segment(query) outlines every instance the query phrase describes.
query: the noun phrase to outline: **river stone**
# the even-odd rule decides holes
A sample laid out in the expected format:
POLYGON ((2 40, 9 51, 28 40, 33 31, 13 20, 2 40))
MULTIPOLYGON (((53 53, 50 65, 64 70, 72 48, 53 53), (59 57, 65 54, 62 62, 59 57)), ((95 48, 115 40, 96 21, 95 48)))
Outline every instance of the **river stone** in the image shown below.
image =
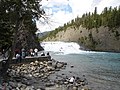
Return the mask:
POLYGON ((24 70, 23 73, 27 74, 28 73, 27 70, 24 70))
POLYGON ((19 83, 17 84, 18 88, 21 88, 23 86, 21 85, 23 84, 19 83))
MULTIPOLYGON (((8 90, 12 90, 13 89, 12 86, 8 85, 10 86, 7 86, 8 90)), ((1 90, 2 90, 4 89, 0 89, 1 90)))
POLYGON ((50 87, 55 85, 55 83, 51 82, 50 83, 46 83, 45 85, 46 87, 50 87))
POLYGON ((31 85, 31 83, 25 78, 23 78, 21 82, 26 85, 31 85))
POLYGON ((15 70, 12 70, 10 74, 13 76, 14 74, 15 76, 15 70))
POLYGON ((73 90, 77 90, 79 89, 75 86, 73 86, 73 90))
POLYGON ((60 69, 65 69, 67 67, 65 66, 64 66, 60 69))
POLYGON ((64 84, 68 84, 68 82, 64 82, 64 84))
POLYGON ((76 87, 80 87, 82 85, 78 83, 75 84, 76 87))
POLYGON ((2 85, 0 83, 0 90, 2 90, 2 85))
POLYGON ((48 66, 46 62, 45 64, 43 64, 46 68, 48 66))
POLYGON ((55 71, 51 71, 53 75, 55 72, 55 71))
POLYGON ((45 66, 41 65, 40 64, 39 69, 43 69, 44 67, 45 66))
POLYGON ((21 72, 20 71, 19 67, 18 69, 17 67, 17 73, 21 72))
POLYGON ((41 88, 38 89, 40 90, 46 90, 45 87, 41 87, 41 88))
POLYGON ((47 62, 48 66, 51 66, 53 62, 51 61, 49 61, 47 62))
POLYGON ((40 90, 42 89, 38 89, 36 90, 40 90))
POLYGON ((20 88, 16 87, 16 90, 20 90, 20 88))
POLYGON ((31 62, 30 65, 34 65, 34 62, 31 62))
POLYGON ((28 85, 22 84, 21 88, 23 88, 20 90, 24 90, 27 86, 28 85))
POLYGON ((52 71, 56 69, 50 66, 47 66, 48 71, 52 71))
POLYGON ((39 64, 39 63, 36 59, 35 64, 39 64))
POLYGON ((85 82, 83 82, 79 83, 83 86, 85 86, 85 82))
POLYGON ((32 74, 28 74, 28 77, 32 77, 32 74))
POLYGON ((60 71, 60 69, 58 68, 54 71, 60 71))
POLYGON ((53 62, 52 65, 52 67, 57 68, 57 62, 53 62))
POLYGON ((57 63, 57 68, 62 68, 63 66, 63 64, 61 63, 57 63))
POLYGON ((43 73, 39 75, 41 75, 42 78, 44 75, 43 73))
POLYGON ((39 76, 39 73, 35 73, 34 76, 37 77, 39 76))
POLYGON ((39 64, 43 65, 43 62, 39 62, 39 64))
POLYGON ((25 90, 34 90, 31 86, 27 86, 25 90))
POLYGON ((66 65, 68 64, 64 62, 64 65, 66 65))
POLYGON ((45 79, 49 76, 46 75, 44 75, 43 78, 45 79))
POLYGON ((73 68, 75 66, 71 65, 70 67, 73 68))
POLYGON ((90 90, 87 88, 83 88, 80 90, 90 90))
POLYGON ((34 70, 35 70, 35 67, 33 66, 29 69, 34 70))
MULTIPOLYGON (((10 90, 8 86, 7 86, 5 90, 10 90)), ((0 90, 1 90, 1 89, 0 88, 0 90)), ((3 90, 3 89, 2 88, 2 90, 3 90)))
POLYGON ((48 72, 49 75, 53 73, 52 72, 48 72))
POLYGON ((21 78, 16 78, 15 80, 18 82, 22 81, 21 80, 21 78))
POLYGON ((17 87, 17 83, 11 81, 10 80, 9 85, 13 88, 17 87))

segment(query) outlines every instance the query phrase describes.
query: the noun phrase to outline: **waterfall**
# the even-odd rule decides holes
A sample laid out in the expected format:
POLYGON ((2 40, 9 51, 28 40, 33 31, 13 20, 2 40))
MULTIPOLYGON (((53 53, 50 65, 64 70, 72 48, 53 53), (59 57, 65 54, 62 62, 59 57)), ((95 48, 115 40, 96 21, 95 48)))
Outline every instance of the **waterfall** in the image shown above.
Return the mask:
POLYGON ((93 53, 101 53, 103 52, 89 51, 80 50, 80 45, 74 42, 63 42, 57 41, 55 42, 42 42, 41 45, 44 49, 46 51, 51 51, 55 53, 56 54, 60 54, 64 55, 69 54, 80 54, 93 53))
POLYGON ((80 48, 79 44, 78 44, 74 42, 63 42, 58 41, 54 42, 42 42, 41 45, 44 49, 45 51, 49 51, 56 52, 58 54, 72 54, 83 53, 87 51, 80 50, 80 48))

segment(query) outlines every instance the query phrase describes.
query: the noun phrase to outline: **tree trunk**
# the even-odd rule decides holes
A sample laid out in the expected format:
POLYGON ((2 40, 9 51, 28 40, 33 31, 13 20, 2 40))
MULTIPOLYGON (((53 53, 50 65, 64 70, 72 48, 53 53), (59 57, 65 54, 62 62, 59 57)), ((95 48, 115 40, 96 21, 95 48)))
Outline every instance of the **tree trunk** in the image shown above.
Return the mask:
POLYGON ((16 26, 14 30, 13 40, 12 45, 10 48, 8 52, 8 60, 7 58, 6 63, 2 70, 2 73, 5 74, 10 65, 11 61, 13 58, 16 45, 17 39, 17 34, 19 27, 20 23, 20 19, 19 18, 16 22, 16 26))

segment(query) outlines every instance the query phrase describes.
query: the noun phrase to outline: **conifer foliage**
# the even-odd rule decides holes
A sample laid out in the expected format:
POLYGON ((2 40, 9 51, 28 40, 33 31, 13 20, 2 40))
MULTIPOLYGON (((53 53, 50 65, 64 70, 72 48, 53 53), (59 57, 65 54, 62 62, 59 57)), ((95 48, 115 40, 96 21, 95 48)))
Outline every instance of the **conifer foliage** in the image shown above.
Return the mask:
POLYGON ((10 46, 15 47, 16 43, 17 32, 24 28, 26 29, 24 30, 28 30, 34 34, 35 33, 37 29, 36 28, 36 20, 37 20, 42 17, 44 17, 45 13, 43 9, 41 7, 41 3, 40 5, 41 0, 0 0, 0 49, 3 48, 9 47, 10 46))

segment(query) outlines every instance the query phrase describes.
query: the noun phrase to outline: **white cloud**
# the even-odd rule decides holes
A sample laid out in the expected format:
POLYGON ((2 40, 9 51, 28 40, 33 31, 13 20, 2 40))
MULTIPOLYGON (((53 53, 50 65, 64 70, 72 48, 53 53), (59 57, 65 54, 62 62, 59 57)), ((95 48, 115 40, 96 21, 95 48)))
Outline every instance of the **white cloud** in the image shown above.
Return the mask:
POLYGON ((92 0, 70 0, 69 2, 71 7, 72 7, 73 12, 74 16, 79 15, 81 16, 82 14, 88 12, 90 10, 92 2, 92 0))
POLYGON ((101 12, 104 8, 105 7, 113 6, 114 7, 120 5, 120 1, 118 0, 98 0, 100 1, 96 0, 44 0, 41 2, 43 6, 43 8, 45 8, 47 14, 50 15, 50 24, 46 24, 46 25, 41 24, 38 22, 37 21, 37 26, 41 32, 53 30, 59 26, 60 26, 74 18, 78 16, 81 16, 82 14, 90 11, 90 12, 94 11, 94 7, 97 7, 99 13, 101 13, 101 12), (65 10, 69 10, 70 6, 72 10, 71 11, 67 11, 65 10), (67 6, 69 3, 69 7, 67 6))

